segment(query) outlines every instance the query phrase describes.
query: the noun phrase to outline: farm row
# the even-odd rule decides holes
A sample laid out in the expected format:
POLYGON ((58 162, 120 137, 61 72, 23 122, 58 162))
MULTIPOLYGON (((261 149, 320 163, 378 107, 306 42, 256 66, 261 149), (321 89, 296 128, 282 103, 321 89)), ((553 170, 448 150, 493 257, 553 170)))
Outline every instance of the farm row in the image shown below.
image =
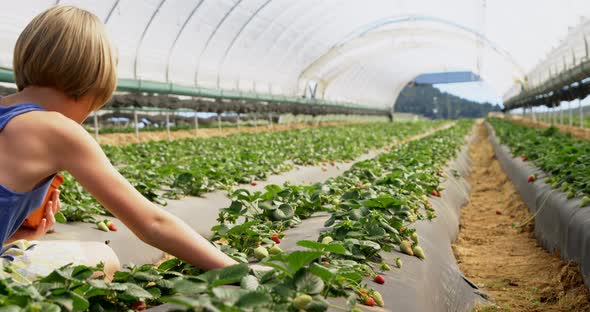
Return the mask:
MULTIPOLYGON (((555 189, 559 189, 567 194, 567 198, 582 197, 581 206, 590 205, 590 142, 577 139, 568 134, 561 133, 557 128, 553 127, 542 130, 499 119, 494 118, 489 119, 502 143, 510 147, 514 155, 519 155, 524 161, 529 160, 542 170, 549 175, 544 181, 549 184, 555 189)), ((537 177, 530 177, 533 181, 537 177)))
MULTIPOLYGON (((188 195, 197 196, 210 191, 229 188, 241 183, 253 183, 257 180, 264 180, 268 175, 284 172, 296 165, 316 164, 320 162, 348 161, 354 159, 370 150, 389 146, 395 141, 440 125, 442 122, 417 122, 413 123, 383 123, 311 128, 287 131, 237 134, 224 137, 186 139, 169 142, 153 142, 120 146, 102 146, 111 161, 126 178, 145 196, 154 202, 165 205, 167 198, 177 198, 188 195)), ((105 210, 70 176, 66 174, 61 196, 63 208, 57 217, 60 222, 73 221, 93 221, 93 215, 106 214, 105 210)))
POLYGON ((19 286, 8 280, 0 280, 0 302, 3 306, 24 307, 46 311, 79 311, 89 309, 95 311, 138 309, 168 302, 175 303, 188 309, 220 311, 254 310, 259 311, 325 311, 329 308, 358 311, 359 305, 385 305, 384 298, 371 288, 371 283, 383 283, 385 274, 403 274, 401 261, 385 264, 379 253, 399 251, 429 261, 428 250, 421 250, 419 237, 413 226, 417 221, 435 218, 435 213, 426 196, 441 196, 439 185, 443 177, 442 170, 465 143, 465 137, 473 124, 469 121, 460 121, 454 127, 439 131, 427 137, 396 146, 390 151, 375 158, 357 163, 341 176, 319 184, 303 185, 267 186, 264 192, 232 191, 232 205, 221 211, 212 242, 222 250, 241 262, 257 260, 275 269, 269 272, 252 272, 246 263, 224 269, 203 273, 178 259, 169 260, 159 266, 147 265, 129 268, 116 274, 113 283, 90 278, 96 268, 81 266, 63 268, 28 286, 19 286), (297 243, 303 250, 283 252, 279 246, 285 230, 299 224, 305 219, 318 212, 330 213, 331 217, 326 223, 327 230, 314 241, 304 240, 297 243))

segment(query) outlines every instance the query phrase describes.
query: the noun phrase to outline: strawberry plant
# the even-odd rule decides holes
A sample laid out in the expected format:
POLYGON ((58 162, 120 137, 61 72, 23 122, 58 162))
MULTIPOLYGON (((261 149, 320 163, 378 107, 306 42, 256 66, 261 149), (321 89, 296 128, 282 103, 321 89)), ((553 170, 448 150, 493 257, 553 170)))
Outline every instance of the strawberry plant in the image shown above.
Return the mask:
MULTIPOLYGON (((493 126, 499 139, 510 148, 514 155, 520 155, 533 163, 547 174, 546 182, 556 189, 560 189, 567 194, 568 198, 590 196, 590 142, 578 139, 569 134, 560 133, 555 127, 542 130, 500 119, 492 118, 487 121, 493 126)), ((531 183, 540 178, 532 175, 527 181, 531 183)))

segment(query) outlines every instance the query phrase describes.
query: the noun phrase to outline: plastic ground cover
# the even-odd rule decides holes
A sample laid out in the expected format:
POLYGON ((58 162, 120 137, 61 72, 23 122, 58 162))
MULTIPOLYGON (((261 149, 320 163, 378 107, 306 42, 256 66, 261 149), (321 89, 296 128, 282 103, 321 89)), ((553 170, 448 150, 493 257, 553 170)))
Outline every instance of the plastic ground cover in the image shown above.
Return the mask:
MULTIPOLYGON (((444 189, 441 198, 429 198, 436 211, 437 217, 432 221, 421 221, 416 224, 416 228, 420 236, 420 243, 426 253, 427 259, 423 261, 396 251, 381 254, 386 262, 391 263, 398 257, 402 258, 403 264, 401 269, 395 268, 385 275, 385 281, 383 285, 376 284, 368 280, 363 281, 383 295, 386 308, 380 311, 470 311, 477 302, 482 302, 484 295, 463 276, 458 267, 451 248, 451 243, 458 237, 460 210, 469 199, 470 188, 464 177, 469 174, 470 162, 465 146, 455 160, 451 161, 445 170, 448 179, 441 184, 444 189)), ((281 247, 286 251, 291 251, 301 249, 296 243, 301 240, 315 240, 324 229, 324 222, 329 218, 328 214, 321 213, 305 220, 301 224, 285 232, 285 236, 281 243, 281 247)), ((148 310, 157 312, 174 310, 174 305, 167 304, 148 310)), ((373 311, 377 309, 362 306, 362 309, 373 311)), ((343 303, 336 299, 335 303, 343 303)))
POLYGON ((498 159, 509 177, 518 190, 531 213, 536 214, 535 221, 535 236, 542 246, 552 253, 558 252, 563 260, 572 260, 580 265, 585 284, 590 288, 590 208, 579 208, 580 198, 568 200, 566 194, 558 190, 554 190, 544 181, 545 173, 531 163, 522 161, 519 157, 514 157, 508 147, 500 143, 492 126, 486 122, 490 134, 490 138, 498 159), (528 178, 531 174, 541 177, 533 183, 528 183, 528 178))

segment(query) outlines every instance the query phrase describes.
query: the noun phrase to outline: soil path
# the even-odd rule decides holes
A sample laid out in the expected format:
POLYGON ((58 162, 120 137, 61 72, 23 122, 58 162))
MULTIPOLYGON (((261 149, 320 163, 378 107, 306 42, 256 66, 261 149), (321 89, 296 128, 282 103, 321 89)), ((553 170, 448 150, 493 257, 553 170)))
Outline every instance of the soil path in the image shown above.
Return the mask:
POLYGON ((472 173, 468 180, 473 189, 469 204, 461 210, 461 231, 453 249, 461 269, 465 275, 490 295, 495 305, 477 308, 478 311, 590 311, 590 297, 587 289, 584 285, 577 265, 563 263, 558 256, 551 255, 539 246, 534 236, 534 221, 522 227, 513 227, 514 223, 520 225, 530 218, 530 214, 520 196, 504 172, 500 164, 495 158, 493 148, 489 141, 487 129, 481 123, 477 127, 477 136, 469 151, 473 164, 472 173))
MULTIPOLYGON (((198 130, 196 136, 194 130, 179 130, 170 132, 170 140, 200 137, 198 138, 203 138, 228 135, 240 132, 247 133, 273 131, 282 131, 296 129, 306 128, 310 127, 342 125, 357 123, 360 122, 323 122, 318 125, 311 125, 306 123, 302 123, 286 125, 284 124, 270 126, 246 127, 241 127, 239 130, 237 127, 217 129, 219 128, 202 128, 198 130)), ((151 131, 139 132, 139 141, 135 133, 121 133, 99 134, 99 144, 122 145, 141 142, 168 140, 168 136, 167 131, 151 131)))

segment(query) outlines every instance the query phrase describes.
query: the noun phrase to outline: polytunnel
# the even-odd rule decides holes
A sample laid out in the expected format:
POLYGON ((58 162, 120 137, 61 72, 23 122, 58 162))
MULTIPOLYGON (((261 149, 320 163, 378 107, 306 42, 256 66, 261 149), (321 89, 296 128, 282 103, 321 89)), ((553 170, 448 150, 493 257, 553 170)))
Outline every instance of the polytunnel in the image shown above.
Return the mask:
POLYGON ((0 66, 5 70, 2 81, 11 81, 12 51, 19 32, 34 15, 55 4, 72 4, 90 10, 104 21, 119 51, 119 90, 126 91, 175 94, 218 99, 230 99, 360 108, 386 112, 390 111, 401 89, 421 73, 430 72, 468 70, 478 74, 500 91, 506 89, 514 79, 520 79, 523 74, 512 57, 482 34, 482 22, 477 17, 482 14, 482 2, 454 1, 452 6, 434 1, 402 2, 390 1, 373 1, 370 5, 356 1, 186 1, 32 1, 25 10, 18 2, 7 3, 1 13, 4 20, 0 43, 0 66), (458 13, 455 7, 462 7, 467 14, 458 13))
POLYGON ((590 4, 582 0, 364 0, 23 0, 0 3, 0 311, 590 311, 590 108, 590 4), (57 81, 36 78, 64 71, 57 81), (108 57, 111 44, 116 53, 116 63, 108 57), (106 80, 118 83, 107 94, 106 80))

